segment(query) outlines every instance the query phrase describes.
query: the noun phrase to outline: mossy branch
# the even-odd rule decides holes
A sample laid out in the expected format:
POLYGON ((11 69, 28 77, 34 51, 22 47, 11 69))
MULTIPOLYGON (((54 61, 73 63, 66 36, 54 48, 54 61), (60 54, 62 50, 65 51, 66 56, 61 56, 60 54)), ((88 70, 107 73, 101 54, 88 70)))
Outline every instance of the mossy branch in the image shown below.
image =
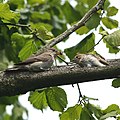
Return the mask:
POLYGON ((67 66, 68 65, 64 66, 54 67, 49 70, 50 71, 38 72, 20 71, 2 72, 0 75, 0 96, 9 96, 26 93, 26 92, 31 91, 35 91, 33 90, 49 87, 72 84, 85 82, 102 80, 106 79, 110 79, 120 77, 120 59, 115 60, 117 59, 109 61, 110 65, 105 67, 87 67, 81 68, 81 67, 77 65, 71 66, 73 65, 67 66))

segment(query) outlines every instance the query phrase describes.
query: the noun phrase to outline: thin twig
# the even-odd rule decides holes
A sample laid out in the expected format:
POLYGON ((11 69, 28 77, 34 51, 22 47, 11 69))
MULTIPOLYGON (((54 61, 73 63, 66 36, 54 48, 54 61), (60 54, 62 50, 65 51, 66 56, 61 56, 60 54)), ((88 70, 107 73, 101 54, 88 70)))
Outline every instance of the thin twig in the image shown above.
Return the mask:
POLYGON ((24 27, 30 27, 30 25, 19 24, 7 23, 0 23, 0 26, 10 25, 11 26, 24 27))
POLYGON ((34 32, 30 27, 30 25, 19 24, 7 23, 0 23, 0 26, 10 25, 10 26, 23 27, 27 28, 31 33, 32 35, 33 33, 33 37, 36 39, 38 39, 44 46, 46 44, 45 41, 44 41, 40 38, 37 36, 37 32, 36 31, 34 32))
POLYGON ((78 104, 80 102, 81 103, 80 97, 81 99, 82 95, 80 88, 79 83, 77 83, 78 91, 79 91, 79 95, 78 104))
POLYGON ((72 33, 81 27, 84 26, 87 21, 91 18, 93 14, 97 12, 99 9, 103 9, 103 7, 105 0, 99 0, 97 4, 87 12, 81 20, 75 24, 69 29, 68 29, 64 32, 55 38, 51 41, 45 45, 45 48, 49 48, 52 47, 58 43, 62 41, 72 33))
POLYGON ((102 37, 94 46, 90 48, 87 52, 88 53, 98 45, 102 40, 105 36, 102 36, 102 37))
POLYGON ((67 62, 59 56, 56 56, 65 63, 67 64, 65 65, 69 65, 69 63, 67 62))

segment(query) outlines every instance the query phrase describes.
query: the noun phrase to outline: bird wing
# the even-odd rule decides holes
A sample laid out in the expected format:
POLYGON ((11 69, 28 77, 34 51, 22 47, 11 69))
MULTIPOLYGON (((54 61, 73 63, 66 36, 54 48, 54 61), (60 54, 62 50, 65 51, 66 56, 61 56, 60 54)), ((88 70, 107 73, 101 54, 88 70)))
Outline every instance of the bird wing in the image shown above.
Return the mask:
POLYGON ((51 55, 52 54, 47 53, 43 53, 45 54, 42 54, 36 57, 35 59, 38 61, 46 62, 52 60, 53 59, 51 55))
POLYGON ((26 60, 17 64, 14 65, 27 65, 31 64, 35 62, 42 61, 42 62, 46 62, 52 59, 51 55, 46 53, 44 53, 37 56, 34 56, 30 57, 26 60))
POLYGON ((109 63, 105 60, 106 59, 101 56, 95 55, 94 53, 94 55, 101 63, 105 65, 109 65, 109 63))

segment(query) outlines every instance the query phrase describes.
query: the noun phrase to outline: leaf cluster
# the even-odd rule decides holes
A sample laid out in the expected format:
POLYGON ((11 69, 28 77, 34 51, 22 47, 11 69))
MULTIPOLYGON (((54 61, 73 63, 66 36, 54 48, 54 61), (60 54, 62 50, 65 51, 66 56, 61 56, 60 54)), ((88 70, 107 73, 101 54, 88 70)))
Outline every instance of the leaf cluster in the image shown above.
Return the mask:
POLYGON ((13 96, 15 97, 0 97, 0 120, 24 120, 23 115, 23 114, 27 114, 25 115, 28 116, 28 112, 26 108, 22 106, 18 100, 18 96, 13 96), (7 113, 7 106, 11 106, 12 108, 12 112, 11 110, 12 114, 7 113))
MULTIPOLYGON (((74 7, 68 0, 63 1, 61 0, 26 0, 27 2, 23 0, 10 0, 6 3, 3 3, 3 0, 1 0, 0 3, 0 70, 4 70, 9 65, 13 62, 13 63, 17 63, 24 60, 34 53, 44 45, 60 34, 68 28, 68 25, 72 26, 72 25, 80 20, 88 10, 94 6, 97 2, 97 0, 75 0, 76 4, 74 7)), ((102 120, 111 117, 115 117, 119 120, 120 108, 114 104, 110 106, 104 110, 89 103, 89 98, 84 98, 83 104, 76 104, 75 106, 67 108, 67 97, 66 93, 62 88, 58 87, 51 88, 47 88, 43 90, 38 90, 30 93, 29 100, 34 107, 41 110, 45 109, 49 106, 51 110, 60 112, 60 120, 95 120, 97 119, 102 120)), ((65 49, 66 56, 71 60, 78 52, 82 53, 95 52, 94 48, 96 41, 96 34, 93 33, 96 32, 101 34, 102 39, 108 48, 110 53, 118 53, 120 50, 119 48, 120 44, 120 30, 117 30, 109 35, 108 31, 113 29, 118 28, 118 21, 112 18, 119 12, 117 8, 113 6, 110 6, 110 2, 107 0, 104 5, 103 10, 100 10, 92 16, 90 20, 83 26, 76 31, 77 34, 81 36, 86 36, 78 41, 81 41, 76 45, 65 49)), ((26 109, 19 103, 17 97, 7 98, 9 97, 0 98, 0 119, 4 120, 19 120, 23 119, 23 113, 28 114, 26 109), (6 106, 13 104, 12 115, 9 115, 6 111, 6 106)), ((118 87, 120 86, 118 78, 117 80, 113 81, 113 86, 118 87)))

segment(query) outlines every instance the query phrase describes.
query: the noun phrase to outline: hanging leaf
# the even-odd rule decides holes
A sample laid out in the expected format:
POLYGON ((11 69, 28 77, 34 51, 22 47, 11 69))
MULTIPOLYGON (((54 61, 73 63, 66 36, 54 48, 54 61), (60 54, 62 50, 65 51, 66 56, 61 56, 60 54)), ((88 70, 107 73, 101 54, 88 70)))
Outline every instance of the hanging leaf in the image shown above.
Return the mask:
POLYGON ((46 0, 28 0, 28 3, 32 5, 37 4, 41 4, 39 5, 44 4, 46 3, 46 0))
POLYGON ((11 119, 14 120, 23 120, 23 115, 25 112, 28 117, 28 112, 26 108, 21 105, 20 103, 16 103, 15 105, 14 103, 14 106, 12 110, 12 114, 11 119))
POLYGON ((91 49, 95 44, 95 36, 93 33, 91 34, 86 37, 80 42, 75 46, 74 46, 70 48, 65 49, 65 51, 66 55, 71 59, 69 60, 73 59, 73 58, 76 54, 76 53, 80 52, 81 53, 86 53, 87 51, 91 52, 89 51, 93 51, 94 47, 93 49, 91 49))
POLYGON ((46 95, 45 91, 34 91, 36 92, 31 92, 31 93, 28 100, 29 100, 34 107, 41 110, 42 112, 43 110, 44 109, 48 106, 47 102, 46 95))
POLYGON ((58 87, 51 87, 53 88, 48 88, 47 91, 47 99, 49 107, 54 111, 57 111, 62 112, 67 105, 67 96, 65 92, 62 88, 58 87))
POLYGON ((118 26, 118 21, 112 19, 107 17, 103 17, 105 18, 102 18, 102 23, 109 29, 117 28, 118 26))
POLYGON ((116 117, 117 115, 117 111, 112 111, 102 116, 101 117, 99 120, 104 120, 110 117, 116 117))
POLYGON ((6 2, 11 6, 9 7, 13 10, 14 10, 18 8, 19 9, 23 7, 24 7, 24 0, 10 0, 6 2))
POLYGON ((62 10, 68 23, 70 23, 70 24, 74 22, 79 20, 80 18, 81 20, 81 16, 80 13, 73 8, 67 0, 62 7, 62 10))
POLYGON ((102 112, 100 108, 99 107, 89 103, 88 107, 89 107, 90 110, 96 117, 98 119, 102 116, 102 112))
POLYGON ((97 28, 97 27, 100 23, 101 18, 100 17, 98 13, 96 13, 89 19, 91 20, 87 20, 89 21, 84 25, 89 29, 92 29, 97 28), (93 23, 94 20, 94 25, 93 23))
POLYGON ((108 42, 111 46, 120 46, 120 30, 118 30, 114 32, 113 33, 108 35, 104 37, 104 40, 108 42))
POLYGON ((106 0, 104 4, 104 9, 107 10, 110 4, 110 1, 108 0, 106 0))
POLYGON ((113 16, 117 14, 118 13, 118 9, 116 7, 112 6, 113 7, 109 7, 107 10, 107 16, 113 16))
POLYGON ((80 27, 77 31, 76 29, 76 32, 77 34, 82 35, 88 33, 90 30, 85 26, 80 27))
POLYGON ((113 33, 108 35, 104 37, 103 41, 106 43, 106 47, 109 48, 109 53, 115 53, 115 54, 119 52, 120 50, 118 47, 119 45, 120 47, 120 30, 114 32, 113 33))
POLYGON ((96 120, 92 115, 92 113, 90 113, 89 108, 88 110, 85 106, 82 110, 80 117, 80 120, 96 120))
POLYGON ((4 20, 17 23, 19 19, 20 16, 18 16, 20 15, 14 12, 11 12, 9 8, 9 5, 8 4, 4 4, 0 3, 0 18, 4 20))
POLYGON ((103 109, 103 113, 110 113, 108 112, 119 110, 119 106, 115 104, 113 104, 109 105, 104 111, 103 109))
POLYGON ((20 60, 22 60, 22 61, 26 59, 31 55, 37 50, 36 44, 35 44, 34 40, 29 40, 21 50, 21 52, 20 50, 18 57, 19 55, 20 60))
POLYGON ((50 20, 51 18, 50 19, 50 14, 47 12, 36 12, 36 11, 32 13, 31 18, 34 22, 39 22, 41 20, 50 20))
POLYGON ((115 89, 116 88, 120 87, 120 78, 117 78, 112 81, 112 85, 115 89))
MULTIPOLYGON (((64 112, 60 115, 60 120, 79 120, 80 119, 80 115, 82 110, 82 106, 77 104, 74 106, 69 108, 64 112)), ((87 119, 86 118, 86 120, 87 120, 87 119)))
POLYGON ((100 117, 100 120, 103 120, 110 117, 116 117, 118 114, 119 109, 120 110, 118 105, 114 104, 113 104, 109 106, 104 110, 103 109, 103 113, 104 115, 100 117))

